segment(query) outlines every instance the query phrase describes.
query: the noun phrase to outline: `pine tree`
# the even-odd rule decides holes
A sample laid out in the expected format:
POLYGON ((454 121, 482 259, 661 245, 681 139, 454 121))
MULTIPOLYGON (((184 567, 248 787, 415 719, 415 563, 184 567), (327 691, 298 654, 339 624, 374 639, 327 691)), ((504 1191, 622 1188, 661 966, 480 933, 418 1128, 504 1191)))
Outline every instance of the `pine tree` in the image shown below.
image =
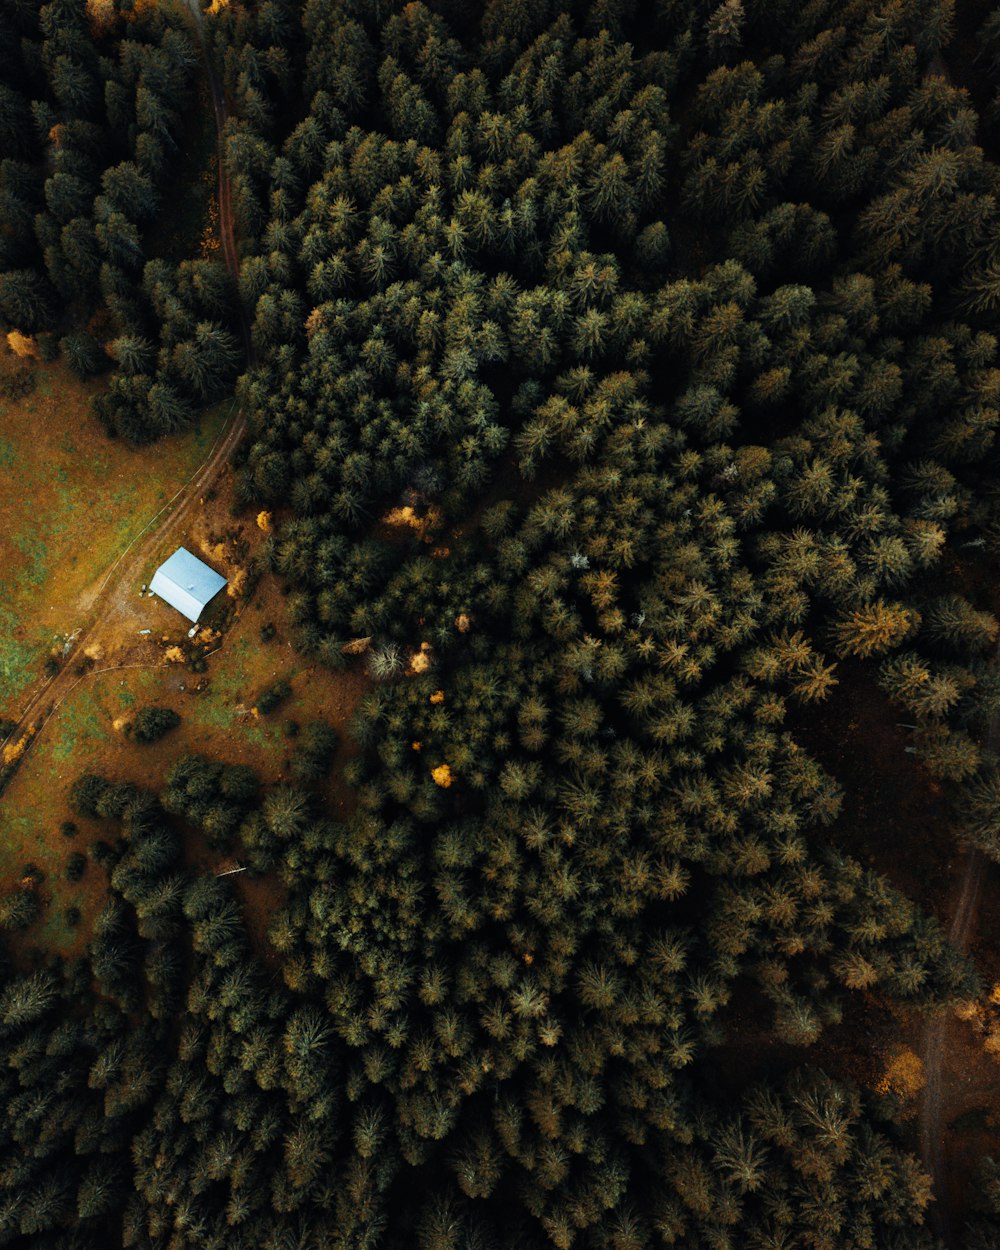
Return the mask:
POLYGON ((845 614, 836 620, 831 630, 833 644, 838 655, 852 655, 863 658, 882 653, 906 639, 914 630, 920 619, 916 612, 900 603, 891 603, 878 599, 870 604, 845 614))
POLYGON ((54 977, 45 973, 37 973, 29 977, 23 977, 10 981, 0 994, 0 1018, 5 1032, 9 1033, 43 1016, 58 1000, 58 986, 54 977))
POLYGON ((174 348, 172 360, 179 376, 195 396, 204 401, 216 399, 225 394, 229 384, 235 375, 240 359, 240 351, 235 337, 217 323, 201 322, 194 327, 193 337, 180 343, 174 348))
POLYGON ((123 334, 108 343, 108 349, 120 368, 127 374, 140 375, 149 375, 155 367, 156 354, 154 346, 146 339, 134 334, 123 334))
POLYGON ((103 371, 108 367, 109 361, 98 343, 91 334, 78 332, 68 335, 60 340, 60 349, 70 368, 80 377, 87 378, 103 371))
POLYGON ((982 651, 993 645, 1000 630, 1000 625, 989 612, 976 610, 973 605, 959 595, 940 596, 932 601, 925 610, 922 630, 933 640, 947 643, 956 648, 973 652, 982 651))
POLYGON ((25 269, 0 272, 0 317, 23 331, 32 332, 43 328, 52 322, 55 298, 50 285, 34 271, 25 269))
POLYGON ((132 724, 132 736, 138 743, 149 743, 157 741, 180 723, 180 716, 172 709, 153 706, 146 706, 138 712, 132 724))

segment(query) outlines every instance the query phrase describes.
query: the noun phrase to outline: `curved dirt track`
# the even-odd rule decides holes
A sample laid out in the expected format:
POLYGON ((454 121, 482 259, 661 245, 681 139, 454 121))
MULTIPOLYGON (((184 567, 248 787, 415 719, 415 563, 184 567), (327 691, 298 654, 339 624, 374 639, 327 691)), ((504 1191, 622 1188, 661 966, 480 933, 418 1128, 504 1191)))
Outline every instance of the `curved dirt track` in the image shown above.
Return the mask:
MULTIPOLYGON (((945 1124, 952 1118, 945 1106, 946 1086, 953 1087, 945 1065, 961 1062, 960 1054, 947 1045, 949 1032, 959 1024, 951 1014, 937 1013, 924 1024, 920 1049, 925 1079, 918 1119, 921 1158, 925 1169, 930 1176, 936 1200, 930 1210, 929 1221, 931 1228, 949 1250, 961 1245, 946 1202, 948 1161, 945 1143, 945 1124)), ((964 851, 961 874, 953 885, 950 903, 951 919, 948 929, 949 940, 964 953, 974 937, 978 907, 988 866, 986 858, 981 852, 971 849, 964 851)), ((989 752, 996 752, 1000 737, 1000 720, 995 719, 990 723, 986 745, 989 752)), ((1000 650, 994 655, 994 663, 1000 662, 1000 650)))
MULTIPOLYGON (((194 507, 219 476, 246 430, 246 415, 241 406, 231 418, 199 468, 154 517, 110 567, 96 591, 82 605, 88 613, 87 619, 69 634, 74 643, 59 672, 34 691, 8 737, 0 741, 0 746, 25 739, 24 754, 28 751, 47 721, 69 693, 92 673, 81 676, 73 671, 73 662, 88 645, 99 642, 102 630, 114 622, 129 601, 133 603, 146 567, 154 553, 169 546, 171 537, 181 537, 194 507)), ((219 233, 224 262, 234 281, 239 279, 239 262, 232 217, 229 175, 219 154, 219 233)), ((202 16, 198 0, 188 0, 205 56, 204 60, 220 146, 226 118, 225 97, 205 51, 202 16)), ((251 352, 249 325, 245 310, 240 306, 241 327, 249 359, 251 352)), ((133 667, 125 661, 116 667, 133 667)))
MULTIPOLYGON (((930 1211, 929 1222, 933 1231, 947 1247, 958 1247, 960 1243, 956 1235, 948 1208, 942 1200, 946 1192, 947 1156, 945 1146, 944 1125, 949 1118, 944 1107, 946 1044, 948 1031, 958 1023, 950 1016, 939 1013, 928 1020, 923 1029, 921 1051, 925 1080, 919 1115, 920 1151, 924 1167, 931 1178, 936 1200, 930 1211)), ((949 940, 961 950, 966 950, 972 938, 986 864, 983 855, 977 851, 967 851, 964 856, 964 869, 955 886, 956 892, 953 915, 948 931, 949 940)))
MULTIPOLYGON (((939 1013, 926 1022, 923 1029, 920 1049, 925 1079, 918 1119, 921 1160, 931 1180, 936 1200, 930 1209, 928 1225, 949 1250, 959 1250, 961 1243, 945 1201, 948 1162, 943 1128, 950 1117, 945 1111, 945 1075, 947 1034, 956 1022, 952 1017, 939 1013)), ((974 934, 977 912, 987 866, 986 858, 978 850, 967 850, 963 855, 963 869, 954 885, 951 903, 952 918, 948 930, 949 940, 963 952, 967 951, 974 934)), ((939 76, 949 84, 953 81, 949 66, 939 50, 929 61, 925 77, 939 76)), ((1000 723, 996 719, 990 725, 987 741, 988 750, 995 752, 1000 738, 1000 723)), ((1000 649, 993 660, 1000 663, 1000 649)))

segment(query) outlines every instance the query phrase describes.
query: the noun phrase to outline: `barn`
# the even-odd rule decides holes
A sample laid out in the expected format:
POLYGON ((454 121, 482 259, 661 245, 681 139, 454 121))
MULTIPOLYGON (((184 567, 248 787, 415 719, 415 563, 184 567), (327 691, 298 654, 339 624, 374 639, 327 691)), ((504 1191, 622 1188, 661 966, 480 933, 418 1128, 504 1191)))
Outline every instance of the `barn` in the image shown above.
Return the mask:
POLYGON ((156 594, 193 622, 197 622, 204 608, 227 583, 226 579, 184 548, 180 547, 157 569, 150 584, 150 592, 156 594))

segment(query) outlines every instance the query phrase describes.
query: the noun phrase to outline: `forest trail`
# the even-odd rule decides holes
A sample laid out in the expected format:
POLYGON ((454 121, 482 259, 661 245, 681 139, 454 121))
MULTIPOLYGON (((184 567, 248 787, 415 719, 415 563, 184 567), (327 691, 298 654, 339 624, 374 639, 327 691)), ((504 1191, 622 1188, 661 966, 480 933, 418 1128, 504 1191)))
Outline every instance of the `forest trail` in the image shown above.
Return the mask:
MULTIPOLYGON (((206 76, 211 97, 219 146, 218 213, 220 244, 226 268, 237 283, 239 276, 239 259, 235 236, 233 213, 231 203, 231 184, 222 156, 222 144, 225 126, 228 116, 224 91, 212 64, 205 41, 203 16, 200 0, 187 0, 202 47, 206 76)), ((248 361, 252 362, 254 356, 249 320, 241 300, 239 305, 242 331, 248 361)))
MULTIPOLYGON (((968 1079, 967 1073, 951 1070, 966 1064, 967 1039, 953 1037, 958 1031, 967 1032, 968 1026, 951 1014, 939 1013, 928 1020, 923 1029, 921 1052, 925 1081, 919 1115, 920 1152, 924 1167, 931 1178, 936 1200, 930 1210, 929 1222, 932 1229, 947 1247, 959 1247, 959 1242, 948 1205, 943 1199, 949 1191, 948 1177, 949 1161, 945 1140, 945 1127, 957 1110, 950 1103, 963 1092, 968 1079)), ((948 929, 949 938, 959 949, 966 951, 973 936, 977 911, 986 867, 984 856, 979 851, 968 851, 963 854, 964 866, 955 887, 951 922, 948 929)))
MULTIPOLYGON (((127 659, 78 676, 73 662, 84 655, 86 649, 102 645, 103 638, 133 604, 147 564, 158 550, 165 552, 171 541, 181 542, 192 512, 219 477, 246 430, 246 413, 241 406, 233 415, 200 466, 108 569, 96 592, 84 604, 90 619, 65 633, 74 645, 65 655, 60 671, 37 687, 9 735, 0 742, 0 748, 23 741, 22 759, 41 733, 45 724, 75 687, 90 676, 112 668, 131 667, 127 659)), ((231 205, 230 180, 219 151, 219 235, 226 268, 236 283, 240 273, 231 205)), ((200 0, 188 0, 202 48, 220 147, 227 115, 224 94, 205 47, 200 0)), ((249 360, 253 357, 247 311, 240 305, 241 327, 249 360)))
MULTIPOLYGON (((935 1199, 929 1214, 929 1226, 949 1250, 959 1250, 960 1240, 951 1217, 949 1194, 949 1161, 944 1129, 958 1108, 952 1105, 971 1083, 968 1072, 957 1069, 965 1066, 968 1055, 967 1027, 953 1015, 941 1013, 925 1022, 920 1047, 925 1079, 918 1120, 921 1160, 931 1179, 935 1199), (960 1039, 955 1036, 960 1029, 964 1033, 960 1039)), ((962 852, 962 873, 954 884, 948 937, 961 951, 967 952, 974 936, 978 907, 987 865, 984 855, 975 849, 962 852)), ((929 61, 925 77, 938 76, 951 84, 952 75, 943 55, 939 50, 929 61)), ((990 725, 987 741, 988 750, 995 751, 1000 737, 1000 725, 996 719, 990 725)))
MULTIPOLYGON (((949 1181, 955 1162, 950 1160, 945 1138, 946 1127, 968 1103, 969 1090, 978 1084, 970 1062, 968 1025, 950 1013, 938 1013, 924 1024, 920 1051, 924 1068, 925 1082, 918 1120, 922 1163, 931 1178, 936 1200, 930 1211, 929 1225, 947 1247, 959 1247, 960 1241, 952 1220, 948 1195, 953 1191, 949 1181)), ((952 943, 965 953, 974 939, 978 908, 988 867, 985 856, 976 849, 962 852, 962 872, 954 884, 949 909, 952 915, 947 934, 952 943)), ((1000 722, 995 719, 990 725, 987 741, 988 750, 995 752, 1000 741, 1000 722)))

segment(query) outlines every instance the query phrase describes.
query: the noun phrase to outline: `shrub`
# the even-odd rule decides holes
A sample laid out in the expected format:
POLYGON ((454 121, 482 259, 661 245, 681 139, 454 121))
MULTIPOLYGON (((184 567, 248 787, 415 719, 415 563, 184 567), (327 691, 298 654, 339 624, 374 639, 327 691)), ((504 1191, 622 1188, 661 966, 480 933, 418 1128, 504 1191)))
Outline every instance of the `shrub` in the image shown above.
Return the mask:
POLYGON ((277 708, 291 693, 291 686, 286 680, 281 679, 261 691, 256 701, 256 706, 261 714, 268 714, 277 708))
POLYGON ((28 358, 21 358, 8 351, 0 350, 0 399, 16 400, 23 397, 34 389, 36 378, 33 362, 28 358))
POLYGON ((115 850, 107 841, 100 839, 91 844, 90 851, 91 857, 95 863, 104 868, 110 868, 116 863, 118 857, 115 850))
POLYGON ((41 909, 39 900, 34 890, 21 888, 12 891, 0 897, 0 928, 21 930, 29 926, 37 917, 41 909))
POLYGON ((51 363, 59 357, 59 340, 57 335, 47 330, 37 335, 36 340, 41 360, 46 363, 51 363))
POLYGON ((173 709, 155 706, 149 706, 141 709, 136 716, 132 725, 132 737, 137 743, 146 744, 157 741, 180 723, 181 718, 173 709))
POLYGON ((85 379, 95 375, 107 369, 111 363, 95 338, 87 332, 74 332, 61 339, 59 345, 69 368, 79 377, 85 379))
POLYGON ((69 858, 65 872, 66 880, 73 882, 78 882, 83 876, 86 870, 87 864, 87 859, 85 855, 79 852, 74 852, 69 858))
POLYGON ((82 816, 98 816, 98 809, 111 787, 109 783, 95 773, 86 773, 76 779, 70 789, 70 807, 82 816))
POLYGON ((327 773, 339 742, 338 734, 333 728, 320 719, 305 726, 298 738, 292 765, 293 776, 300 782, 318 781, 327 773))
POLYGON ((81 815, 94 816, 98 815, 98 807, 109 787, 109 783, 103 778, 95 774, 89 773, 80 776, 73 784, 70 790, 69 799, 70 805, 74 811, 81 815))

